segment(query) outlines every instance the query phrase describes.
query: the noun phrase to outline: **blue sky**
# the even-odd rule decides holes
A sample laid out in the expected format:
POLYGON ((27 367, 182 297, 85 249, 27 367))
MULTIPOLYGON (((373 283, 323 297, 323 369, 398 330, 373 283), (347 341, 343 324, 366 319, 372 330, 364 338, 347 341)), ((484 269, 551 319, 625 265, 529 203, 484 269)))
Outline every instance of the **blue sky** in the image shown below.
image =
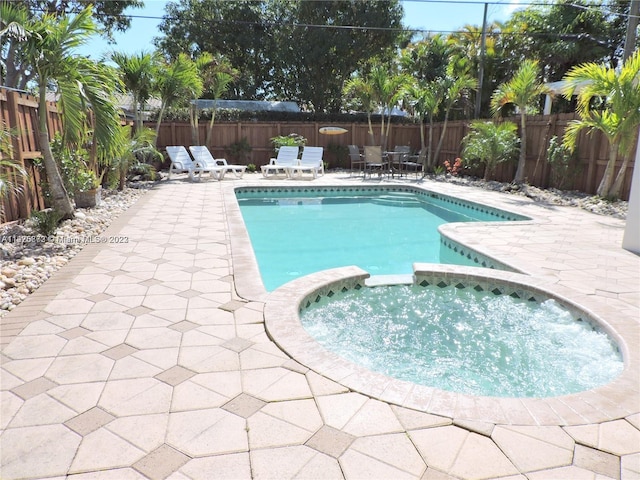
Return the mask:
MULTIPOLYGON (((404 23, 406 27, 437 32, 446 32, 458 30, 466 24, 482 25, 484 3, 479 0, 470 0, 462 2, 454 0, 433 2, 428 0, 401 0, 405 11, 404 23)), ((152 41, 154 37, 159 36, 157 27, 164 12, 164 6, 170 0, 144 0, 145 7, 141 9, 131 9, 125 12, 133 15, 156 18, 133 18, 132 26, 126 33, 115 33, 116 44, 110 45, 104 40, 96 38, 80 49, 79 53, 88 55, 95 59, 99 59, 105 53, 114 50, 129 54, 144 51, 152 51, 154 47, 152 41)), ((510 0, 494 1, 488 7, 488 22, 496 20, 504 21, 508 18, 514 9, 518 8, 519 1, 510 0)))

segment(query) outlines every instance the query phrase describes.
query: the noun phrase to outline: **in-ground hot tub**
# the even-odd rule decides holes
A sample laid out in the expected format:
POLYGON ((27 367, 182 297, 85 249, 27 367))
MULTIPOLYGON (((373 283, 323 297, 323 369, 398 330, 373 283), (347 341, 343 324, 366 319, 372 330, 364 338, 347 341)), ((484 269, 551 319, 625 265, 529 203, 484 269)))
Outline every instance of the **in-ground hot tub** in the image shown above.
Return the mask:
POLYGON ((617 346, 601 328, 585 314, 539 292, 532 292, 517 286, 471 279, 427 277, 411 285, 388 285, 346 288, 307 299, 300 311, 301 322, 304 329, 325 348, 350 361, 391 377, 445 390, 469 394, 502 397, 547 397, 581 392, 607 384, 623 371, 623 362, 617 346))
MULTIPOLYGON (((636 363, 612 325, 563 296, 561 288, 517 273, 480 270, 472 267, 451 267, 425 264, 415 266, 414 285, 368 287, 368 274, 356 267, 329 270, 291 282, 272 294, 265 308, 266 327, 271 337, 297 361, 317 372, 354 390, 389 402, 438 414, 498 423, 515 422, 522 424, 577 424, 597 414, 596 404, 606 395, 629 383, 629 363, 636 363), (410 333, 404 320, 416 312, 422 313, 412 321, 413 329, 410 333), (360 333, 352 334, 358 323, 365 324, 360 333), (493 317, 501 317, 499 325, 492 324, 493 317), (542 408, 546 413, 537 416, 532 413, 542 408), (393 362, 401 368, 388 369, 393 362), (310 332, 304 329, 304 323, 310 324, 310 332), (326 319, 334 316, 334 321, 327 324, 326 319)), ((621 417, 627 407, 620 405, 621 417)))

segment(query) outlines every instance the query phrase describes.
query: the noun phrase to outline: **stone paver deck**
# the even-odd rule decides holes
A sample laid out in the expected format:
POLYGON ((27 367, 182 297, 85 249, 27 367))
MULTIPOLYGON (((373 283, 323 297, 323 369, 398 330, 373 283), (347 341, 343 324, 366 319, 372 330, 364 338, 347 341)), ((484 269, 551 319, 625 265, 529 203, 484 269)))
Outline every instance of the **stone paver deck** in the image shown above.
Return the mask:
MULTIPOLYGON (((526 412, 535 419, 525 425, 507 418, 500 422, 434 414, 428 405, 421 411, 382 401, 345 387, 291 359, 266 335, 263 311, 269 297, 256 280, 252 256, 232 248, 231 238, 241 229, 229 192, 237 185, 362 185, 362 180, 338 174, 327 175, 312 182, 273 180, 247 174, 243 180, 188 182, 179 177, 149 192, 105 233, 129 242, 90 245, 2 321, 0 479, 87 479, 354 479, 358 478, 403 479, 640 479, 640 406, 637 402, 640 379, 625 386, 632 396, 618 399, 606 398, 592 408, 602 415, 556 424, 535 421, 540 412, 526 412), (607 416, 617 402, 624 403, 624 415, 607 416)), ((596 300, 631 326, 620 334, 626 348, 637 349, 640 306, 640 258, 620 248, 624 222, 569 208, 535 204, 528 199, 450 185, 424 182, 423 187, 532 216, 534 221, 500 227, 481 225, 448 225, 444 231, 448 236, 529 275, 555 284, 588 303, 596 300)), ((561 402, 551 405, 559 416, 570 416, 571 407, 561 402)))

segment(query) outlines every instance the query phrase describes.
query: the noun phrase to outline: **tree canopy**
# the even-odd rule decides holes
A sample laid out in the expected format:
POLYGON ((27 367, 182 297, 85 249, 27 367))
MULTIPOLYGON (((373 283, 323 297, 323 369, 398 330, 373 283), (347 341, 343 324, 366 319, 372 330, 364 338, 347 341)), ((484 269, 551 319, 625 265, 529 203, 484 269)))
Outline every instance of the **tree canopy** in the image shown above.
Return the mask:
POLYGON ((338 0, 318 2, 307 2, 300 0, 240 0, 236 2, 221 0, 182 0, 167 5, 166 14, 159 27, 164 36, 156 39, 156 44, 163 54, 174 58, 181 52, 198 55, 204 52, 222 53, 241 74, 231 87, 228 94, 231 98, 292 100, 307 105, 317 111, 337 111, 341 105, 341 90, 351 75, 371 57, 394 53, 401 34, 403 10, 398 0, 373 0, 364 2, 356 0, 338 0))
MULTIPOLYGON (((75 16, 84 11, 86 7, 91 6, 91 15, 97 28, 95 32, 110 38, 114 30, 119 31, 124 31, 129 28, 131 21, 129 17, 123 14, 127 8, 138 8, 143 6, 143 2, 139 0, 25 0, 21 2, 14 2, 10 0, 0 0, 0 31, 6 22, 16 22, 24 24, 28 21, 40 19, 45 16, 62 19, 68 15, 75 16)), ((28 82, 34 78, 35 71, 30 63, 26 59, 21 51, 20 45, 21 39, 15 35, 0 35, 0 83, 12 88, 25 89, 28 82)))

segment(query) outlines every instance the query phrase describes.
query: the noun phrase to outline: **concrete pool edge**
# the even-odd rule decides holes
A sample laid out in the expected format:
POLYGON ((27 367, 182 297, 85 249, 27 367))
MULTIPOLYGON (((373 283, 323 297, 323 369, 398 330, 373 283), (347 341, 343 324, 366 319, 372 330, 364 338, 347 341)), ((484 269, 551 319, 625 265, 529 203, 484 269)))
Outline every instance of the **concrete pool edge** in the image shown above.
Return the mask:
MULTIPOLYGON (((410 191, 441 199, 445 198, 452 202, 457 201, 499 212, 511 214, 514 218, 506 222, 495 222, 489 221, 477 222, 486 225, 504 226, 530 224, 539 222, 544 223, 543 219, 535 219, 528 215, 520 214, 511 210, 488 204, 481 203, 476 201, 463 199, 427 188, 421 185, 402 185, 384 184, 372 186, 323 186, 313 187, 291 184, 286 186, 264 185, 259 183, 254 185, 226 185, 223 189, 224 206, 230 235, 231 253, 235 265, 239 267, 234 269, 238 278, 236 282, 236 292, 240 297, 253 301, 264 301, 269 294, 262 281, 258 265, 244 220, 236 196, 237 191, 256 189, 268 191, 277 190, 316 190, 325 188, 352 191, 368 190, 375 191, 387 190, 398 191, 410 191)), ((476 263, 480 263, 484 260, 489 268, 497 268, 511 271, 522 272, 522 270, 512 265, 507 261, 497 258, 489 252, 477 245, 471 246, 458 239, 457 231, 454 226, 463 225, 466 223, 447 223, 439 227, 440 242, 443 247, 451 249, 452 254, 457 247, 464 247, 470 258, 476 258, 476 263)))
POLYGON ((625 362, 624 372, 609 383, 594 389, 570 395, 542 398, 508 398, 475 396, 440 390, 395 379, 371 371, 350 362, 327 350, 319 344, 305 331, 300 322, 299 309, 305 298, 356 283, 364 284, 369 275, 358 267, 347 267, 320 272, 293 281, 273 292, 266 303, 264 311, 267 332, 276 344, 298 362, 317 373, 354 391, 386 402, 432 414, 460 420, 516 425, 579 425, 613 420, 625 417, 634 412, 640 399, 636 380, 640 372, 637 345, 630 345, 629 340, 638 337, 640 330, 631 319, 606 318, 606 307, 593 300, 588 306, 574 300, 568 291, 546 281, 511 272, 489 271, 472 267, 429 264, 416 264, 416 275, 439 275, 443 277, 490 280, 498 283, 522 286, 583 309, 618 343, 625 362), (619 333, 620 329, 624 330, 624 336, 619 333))

